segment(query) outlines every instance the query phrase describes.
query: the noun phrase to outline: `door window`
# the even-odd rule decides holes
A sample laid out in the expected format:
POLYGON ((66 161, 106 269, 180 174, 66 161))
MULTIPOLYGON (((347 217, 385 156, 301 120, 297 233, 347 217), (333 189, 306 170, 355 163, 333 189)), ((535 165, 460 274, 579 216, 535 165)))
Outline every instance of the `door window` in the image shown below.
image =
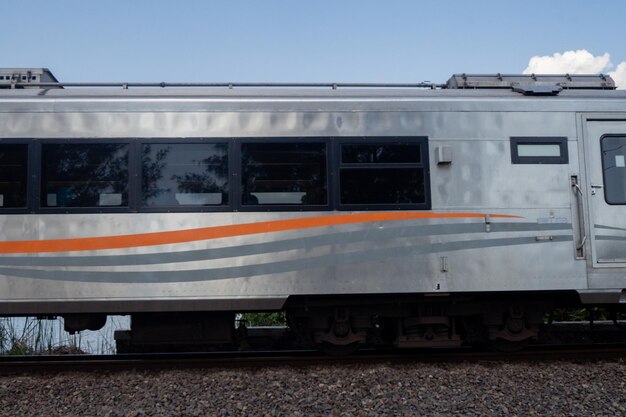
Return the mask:
POLYGON ((601 140, 602 164, 604 183, 605 200, 608 204, 617 205, 626 204, 626 136, 604 136, 601 140))

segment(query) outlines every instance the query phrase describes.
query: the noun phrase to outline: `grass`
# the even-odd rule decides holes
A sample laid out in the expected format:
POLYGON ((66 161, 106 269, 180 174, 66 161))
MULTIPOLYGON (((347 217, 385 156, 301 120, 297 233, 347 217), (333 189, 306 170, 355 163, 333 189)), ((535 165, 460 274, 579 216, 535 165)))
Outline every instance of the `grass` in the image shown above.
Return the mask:
POLYGON ((127 327, 127 319, 117 316, 109 317, 106 327, 96 332, 81 332, 71 335, 65 332, 62 318, 50 320, 31 317, 18 317, 0 318, 0 355, 26 355, 49 354, 77 354, 81 353, 110 354, 115 353, 115 344, 113 338, 113 334, 116 329, 127 327))
POLYGON ((58 320, 40 320, 32 317, 20 318, 11 318, 0 318, 0 353, 7 355, 22 355, 52 353, 61 346, 65 346, 75 351, 80 345, 80 335, 69 336, 63 331, 62 322, 58 320))

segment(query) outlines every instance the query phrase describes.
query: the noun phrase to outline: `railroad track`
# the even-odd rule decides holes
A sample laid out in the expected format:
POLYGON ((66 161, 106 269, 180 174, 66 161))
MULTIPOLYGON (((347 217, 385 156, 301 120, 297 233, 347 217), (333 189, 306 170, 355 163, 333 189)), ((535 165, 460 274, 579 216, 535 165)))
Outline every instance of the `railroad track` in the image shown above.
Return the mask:
POLYGON ((45 372, 57 373, 71 371, 114 371, 160 369, 216 368, 253 368, 290 366, 345 365, 366 363, 371 364, 424 363, 447 363, 470 362, 477 363, 512 362, 567 361, 591 362, 608 360, 613 361, 626 360, 626 344, 607 344, 601 346, 595 345, 561 346, 532 346, 520 352, 498 352, 463 349, 409 350, 386 352, 362 350, 353 355, 340 357, 321 355, 316 351, 232 352, 206 353, 160 353, 109 355, 62 355, 8 356, 0 357, 0 374, 40 373, 45 372))
POLYGON ((541 337, 533 344, 518 352, 500 352, 461 348, 382 350, 361 350, 350 356, 327 356, 316 350, 290 350, 286 348, 275 350, 169 353, 135 353, 111 355, 78 354, 11 356, 0 356, 0 374, 9 374, 35 372, 87 371, 102 370, 119 371, 133 369, 236 368, 250 368, 292 366, 335 365, 420 362, 424 363, 489 362, 557 361, 562 360, 575 361, 626 360, 626 338, 623 330, 614 326, 611 322, 599 322, 593 325, 576 322, 565 322, 551 325, 542 331, 541 337))

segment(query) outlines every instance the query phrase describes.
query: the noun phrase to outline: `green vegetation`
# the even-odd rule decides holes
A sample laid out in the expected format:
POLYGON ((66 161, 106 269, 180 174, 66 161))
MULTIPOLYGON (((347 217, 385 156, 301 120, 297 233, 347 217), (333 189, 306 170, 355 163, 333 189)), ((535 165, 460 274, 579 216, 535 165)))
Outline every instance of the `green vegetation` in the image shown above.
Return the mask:
POLYGON ((243 313, 238 320, 241 324, 243 322, 247 327, 270 326, 286 326, 286 318, 284 312, 265 312, 263 313, 243 313))
POLYGON ((546 321, 552 320, 553 321, 588 321, 592 316, 594 321, 614 320, 612 319, 622 320, 626 319, 626 313, 614 313, 605 308, 595 307, 591 307, 589 308, 562 308, 554 310, 546 319, 546 321))

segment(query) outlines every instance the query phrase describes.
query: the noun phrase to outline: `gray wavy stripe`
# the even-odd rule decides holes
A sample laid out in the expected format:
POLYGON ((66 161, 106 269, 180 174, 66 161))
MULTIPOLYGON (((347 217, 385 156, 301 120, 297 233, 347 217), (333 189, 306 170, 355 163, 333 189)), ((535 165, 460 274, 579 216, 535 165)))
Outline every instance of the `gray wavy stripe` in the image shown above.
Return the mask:
POLYGON ((104 283, 164 283, 210 281, 280 273, 319 268, 325 268, 358 263, 382 261, 394 258, 441 252, 447 252, 482 248, 572 241, 574 236, 554 236, 552 241, 538 241, 533 237, 489 239, 406 246, 345 253, 337 253, 314 257, 254 265, 198 270, 176 271, 128 272, 76 271, 53 271, 7 268, 0 268, 0 274, 19 277, 62 281, 104 283))
MULTIPOLYGON (((338 245, 364 241, 456 234, 477 233, 485 233, 485 223, 460 223, 387 228, 335 233, 309 237, 296 238, 257 244, 251 244, 229 247, 187 251, 129 255, 73 256, 0 256, 0 265, 7 266, 51 266, 55 267, 106 266, 114 265, 123 266, 161 264, 220 259, 270 253, 298 249, 307 249, 329 245, 338 245)), ((491 223, 491 232, 517 232, 571 230, 571 224, 504 223, 491 223)))
POLYGON ((622 236, 604 235, 596 235, 595 238, 595 240, 614 241, 626 241, 626 236, 622 236))
POLYGON ((601 225, 596 224, 595 223, 594 228, 599 229, 618 230, 621 231, 626 231, 626 229, 612 226, 601 225))

